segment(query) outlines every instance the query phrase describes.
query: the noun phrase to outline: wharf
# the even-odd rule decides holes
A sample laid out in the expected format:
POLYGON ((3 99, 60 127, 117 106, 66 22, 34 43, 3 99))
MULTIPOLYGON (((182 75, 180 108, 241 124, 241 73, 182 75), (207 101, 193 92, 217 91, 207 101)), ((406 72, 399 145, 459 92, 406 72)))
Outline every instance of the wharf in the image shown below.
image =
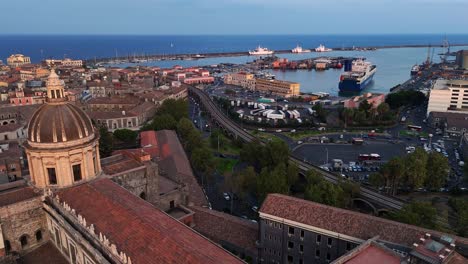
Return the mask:
MULTIPOLYGON (((85 60, 87 65, 115 64, 122 63, 129 63, 134 62, 138 63, 150 61, 173 60, 190 60, 221 57, 226 57, 249 56, 249 52, 220 52, 218 53, 209 53, 191 54, 187 53, 183 54, 160 54, 133 56, 130 55, 126 56, 103 58, 97 58, 85 60)), ((377 46, 355 47, 347 47, 331 48, 335 51, 351 51, 355 50, 360 51, 366 51, 380 49, 403 48, 412 48, 435 47, 443 48, 443 45, 429 45, 397 45, 377 46)), ((292 54, 292 50, 275 50, 275 54, 292 54)), ((468 46, 468 42, 467 44, 451 44, 452 47, 457 46, 468 46)), ((325 52, 317 52, 313 49, 311 49, 311 53, 323 54, 325 52)))

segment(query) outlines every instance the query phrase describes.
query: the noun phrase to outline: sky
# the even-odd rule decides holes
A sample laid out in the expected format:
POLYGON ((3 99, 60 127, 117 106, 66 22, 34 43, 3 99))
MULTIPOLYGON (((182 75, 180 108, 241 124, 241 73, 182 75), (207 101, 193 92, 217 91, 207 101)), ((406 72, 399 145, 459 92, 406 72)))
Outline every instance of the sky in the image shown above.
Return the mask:
POLYGON ((0 28, 0 34, 124 34, 147 35, 188 35, 211 34, 222 35, 231 34, 235 35, 242 34, 410 34, 414 33, 429 34, 433 33, 460 34, 468 33, 468 0, 17 0, 13 1, 3 0, 1 16, 3 22, 0 28))

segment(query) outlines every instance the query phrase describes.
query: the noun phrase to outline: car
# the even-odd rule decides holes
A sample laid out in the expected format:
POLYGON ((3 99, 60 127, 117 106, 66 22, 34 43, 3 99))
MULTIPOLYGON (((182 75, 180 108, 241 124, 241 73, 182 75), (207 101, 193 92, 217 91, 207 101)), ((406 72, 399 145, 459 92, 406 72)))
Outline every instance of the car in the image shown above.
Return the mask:
POLYGON ((257 130, 262 132, 266 130, 263 128, 257 128, 259 129, 257 130))
POLYGON ((294 133, 297 131, 294 129, 293 129, 289 132, 294 133))
POLYGON ((277 133, 281 133, 283 131, 281 129, 277 129, 276 131, 277 133))
POLYGON ((248 217, 244 215, 242 215, 241 218, 246 219, 248 219, 248 217))
POLYGON ((254 223, 257 223, 257 221, 253 219, 249 220, 254 223))
POLYGON ((257 212, 258 212, 258 206, 253 206, 251 207, 252 211, 257 212))
POLYGON ((228 193, 224 192, 223 195, 224 199, 228 201, 231 199, 230 195, 228 193))
POLYGON ((297 144, 299 145, 303 143, 303 141, 298 141, 297 144))

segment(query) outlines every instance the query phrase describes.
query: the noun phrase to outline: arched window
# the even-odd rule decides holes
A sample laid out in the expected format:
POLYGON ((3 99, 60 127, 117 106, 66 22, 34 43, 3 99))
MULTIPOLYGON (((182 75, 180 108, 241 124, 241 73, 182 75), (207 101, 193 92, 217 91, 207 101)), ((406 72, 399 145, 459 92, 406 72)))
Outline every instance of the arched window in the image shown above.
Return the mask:
POLYGON ((6 254, 7 253, 11 250, 11 245, 9 240, 5 240, 4 242, 6 254))
POLYGON ((37 230, 35 234, 36 240, 38 242, 42 240, 42 232, 41 230, 37 230))
POLYGON ((28 240, 27 235, 23 235, 20 237, 20 241, 22 248, 26 247, 28 243, 28 240))
POLYGON ((146 194, 147 193, 143 192, 141 193, 140 194, 140 198, 144 200, 146 200, 146 194))

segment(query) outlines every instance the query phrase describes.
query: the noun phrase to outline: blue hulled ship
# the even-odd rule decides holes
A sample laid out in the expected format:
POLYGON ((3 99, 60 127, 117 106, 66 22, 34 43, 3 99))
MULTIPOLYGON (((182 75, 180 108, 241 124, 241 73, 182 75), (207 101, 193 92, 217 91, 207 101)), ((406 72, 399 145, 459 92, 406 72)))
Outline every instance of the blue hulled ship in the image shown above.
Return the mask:
POLYGON ((361 91, 371 82, 376 71, 376 66, 369 62, 359 59, 351 62, 349 61, 345 62, 345 72, 340 75, 339 88, 340 92, 357 92, 361 91))

